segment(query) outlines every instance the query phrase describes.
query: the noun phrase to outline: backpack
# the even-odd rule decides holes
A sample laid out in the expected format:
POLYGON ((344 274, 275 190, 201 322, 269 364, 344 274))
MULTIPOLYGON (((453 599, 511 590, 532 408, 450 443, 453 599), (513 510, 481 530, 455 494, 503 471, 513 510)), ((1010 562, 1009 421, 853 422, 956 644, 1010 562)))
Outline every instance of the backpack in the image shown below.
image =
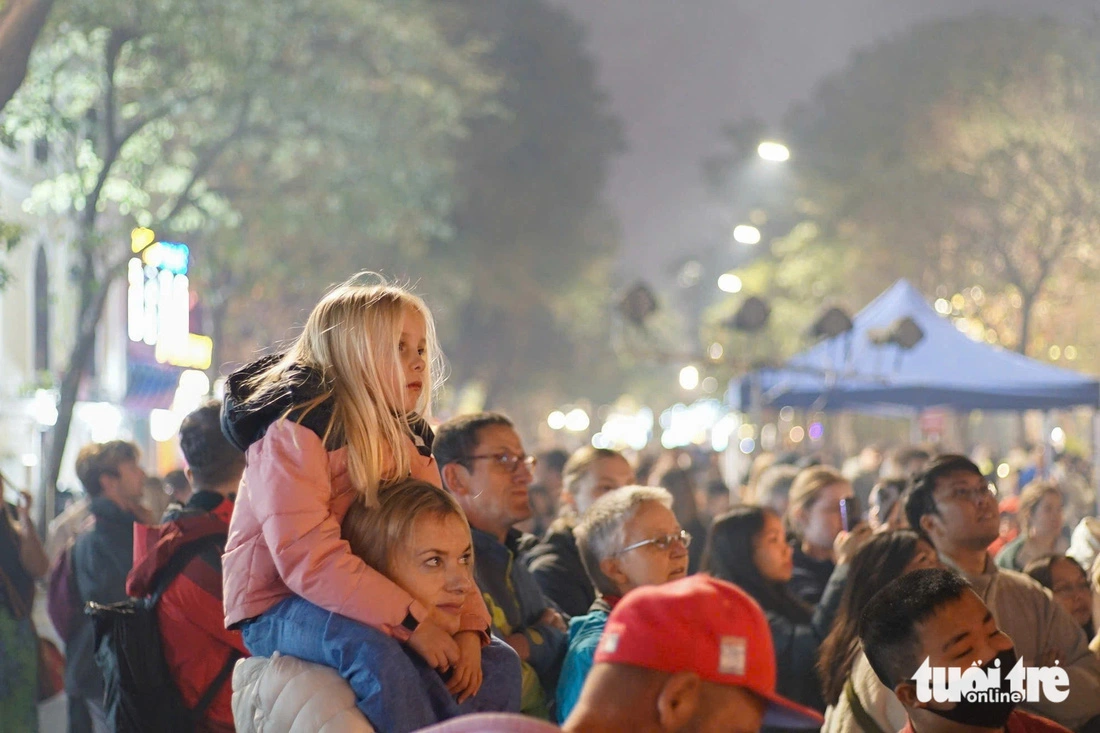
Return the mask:
POLYGON ((143 733, 154 730, 169 733, 193 733, 206 710, 229 677, 236 662, 242 655, 234 649, 218 674, 203 693, 194 708, 188 708, 172 677, 164 653, 155 607, 164 591, 194 557, 208 548, 224 546, 226 534, 204 536, 180 547, 155 579, 152 595, 108 605, 89 603, 85 612, 93 619, 96 663, 104 674, 105 684, 104 708, 111 730, 117 733, 143 733))
POLYGON ((80 622, 81 614, 80 594, 77 587, 72 562, 72 552, 74 542, 70 541, 56 559, 49 572, 47 596, 47 613, 61 640, 67 643, 80 622))

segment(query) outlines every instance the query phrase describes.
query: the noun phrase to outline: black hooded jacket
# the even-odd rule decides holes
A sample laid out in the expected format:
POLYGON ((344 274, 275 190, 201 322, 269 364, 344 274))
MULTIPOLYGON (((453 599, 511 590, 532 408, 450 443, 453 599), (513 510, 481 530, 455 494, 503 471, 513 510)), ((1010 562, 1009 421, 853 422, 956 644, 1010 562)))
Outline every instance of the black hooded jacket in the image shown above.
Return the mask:
MULTIPOLYGON (((336 400, 332 395, 306 412, 297 408, 332 390, 320 370, 306 365, 297 365, 291 368, 277 391, 260 403, 248 402, 255 392, 250 383, 256 376, 271 368, 283 358, 284 354, 272 354, 246 365, 228 377, 221 421, 222 432, 229 442, 243 452, 262 438, 270 426, 281 418, 286 417, 299 423, 323 439, 333 417, 336 400)), ((430 456, 434 435, 426 420, 411 413, 408 417, 412 439, 421 455, 430 456)), ((346 442, 338 425, 329 434, 325 449, 331 451, 340 448, 346 442)))

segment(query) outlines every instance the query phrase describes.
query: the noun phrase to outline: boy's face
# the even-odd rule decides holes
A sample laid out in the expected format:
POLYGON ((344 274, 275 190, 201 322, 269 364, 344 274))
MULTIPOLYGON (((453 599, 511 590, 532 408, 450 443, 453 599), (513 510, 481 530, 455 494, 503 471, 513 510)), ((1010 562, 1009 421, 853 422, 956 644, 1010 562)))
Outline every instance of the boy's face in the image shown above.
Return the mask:
POLYGON ((437 609, 445 614, 459 617, 467 594, 473 586, 473 552, 469 527, 460 516, 453 514, 442 516, 427 513, 414 522, 411 534, 394 554, 389 577, 428 609, 437 609))
MULTIPOLYGON (((985 666, 1000 654, 1013 648, 1013 642, 998 626, 991 612, 974 592, 968 590, 959 598, 944 604, 929 618, 916 626, 920 643, 914 670, 927 658, 931 667, 958 668, 963 671, 972 665, 985 666)), ((919 702, 916 697, 916 684, 910 681, 897 686, 896 694, 907 708, 952 709, 956 703, 919 702)))

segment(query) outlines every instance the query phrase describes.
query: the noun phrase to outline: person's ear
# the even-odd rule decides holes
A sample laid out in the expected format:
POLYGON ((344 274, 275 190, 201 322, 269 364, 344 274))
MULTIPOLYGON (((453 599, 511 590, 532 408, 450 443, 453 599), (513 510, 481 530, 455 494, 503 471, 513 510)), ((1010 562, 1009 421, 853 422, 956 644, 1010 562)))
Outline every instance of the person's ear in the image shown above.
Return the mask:
POLYGON ((469 473, 465 466, 458 462, 451 462, 441 467, 441 477, 445 488, 458 496, 463 496, 469 494, 469 473))
POLYGON ((906 681, 898 684, 894 689, 894 693, 905 708, 922 708, 927 705, 919 701, 916 692, 916 685, 910 681, 906 681))
POLYGON ((194 482, 192 470, 189 467, 185 469, 185 476, 188 482, 193 488, 194 482))
POLYGON ((615 583, 617 586, 622 587, 628 584, 629 580, 628 576, 622 570, 621 565, 617 557, 610 557, 600 560, 599 564, 599 568, 604 575, 615 583))
POLYGON ((702 680, 693 672, 679 672, 670 676, 659 691, 656 701, 659 725, 662 731, 675 731, 684 730, 688 723, 694 718, 699 707, 702 694, 702 680))
POLYGON ((920 519, 920 529, 930 537, 935 536, 933 530, 938 528, 938 519, 936 515, 932 513, 922 515, 920 519))

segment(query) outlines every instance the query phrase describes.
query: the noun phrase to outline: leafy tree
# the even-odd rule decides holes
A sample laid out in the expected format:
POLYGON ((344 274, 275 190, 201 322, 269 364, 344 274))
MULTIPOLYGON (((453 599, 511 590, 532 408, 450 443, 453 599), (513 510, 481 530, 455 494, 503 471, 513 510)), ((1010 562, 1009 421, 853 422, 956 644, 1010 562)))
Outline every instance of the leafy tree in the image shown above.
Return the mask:
POLYGON ((542 0, 462 0, 450 4, 456 13, 457 38, 487 37, 493 44, 487 61, 504 81, 499 99, 505 113, 485 116, 471 123, 469 136, 456 145, 457 167, 453 241, 436 240, 428 255, 438 269, 423 278, 427 292, 436 294, 441 303, 441 335, 451 362, 453 381, 459 386, 475 381, 486 385, 486 403, 519 411, 538 394, 567 397, 617 386, 616 360, 609 347, 611 264, 619 233, 601 197, 609 162, 623 148, 621 130, 597 84, 594 65, 585 50, 582 30, 565 12, 542 0))
POLYGON ((791 112, 787 123, 803 219, 770 253, 774 277, 786 281, 786 291, 803 294, 803 322, 828 294, 845 295, 858 306, 899 276, 910 277, 927 293, 949 298, 956 293, 976 294, 953 312, 986 337, 1030 354, 1050 335, 1035 335, 1036 319, 1064 300, 1058 290, 1095 277, 1100 213, 1095 207, 1100 159, 1100 48, 1091 29, 1071 29, 1048 20, 1020 20, 982 15, 928 24, 857 55, 846 69, 822 82, 811 101, 791 112), (797 236, 806 223, 812 223, 813 237, 797 236), (807 269, 805 256, 818 263, 807 269))
POLYGON ((60 383, 59 417, 51 439, 44 479, 48 487, 56 482, 80 382, 88 369, 96 331, 110 288, 131 256, 127 233, 134 224, 154 227, 161 236, 184 237, 196 243, 196 254, 212 273, 221 262, 263 262, 262 248, 246 254, 233 249, 249 238, 225 234, 240 226, 247 197, 282 195, 285 208, 341 185, 361 195, 330 201, 330 208, 358 204, 364 234, 386 239, 398 231, 434 235, 444 230, 448 201, 439 193, 450 169, 442 153, 461 130, 461 118, 493 87, 479 71, 476 47, 450 44, 439 31, 431 4, 393 0, 296 2, 259 7, 252 3, 189 1, 137 5, 90 0, 68 4, 34 55, 28 80, 6 110, 6 129, 16 137, 49 139, 58 174, 34 187, 29 206, 38 212, 59 214, 70 222, 76 256, 79 326, 60 383))

